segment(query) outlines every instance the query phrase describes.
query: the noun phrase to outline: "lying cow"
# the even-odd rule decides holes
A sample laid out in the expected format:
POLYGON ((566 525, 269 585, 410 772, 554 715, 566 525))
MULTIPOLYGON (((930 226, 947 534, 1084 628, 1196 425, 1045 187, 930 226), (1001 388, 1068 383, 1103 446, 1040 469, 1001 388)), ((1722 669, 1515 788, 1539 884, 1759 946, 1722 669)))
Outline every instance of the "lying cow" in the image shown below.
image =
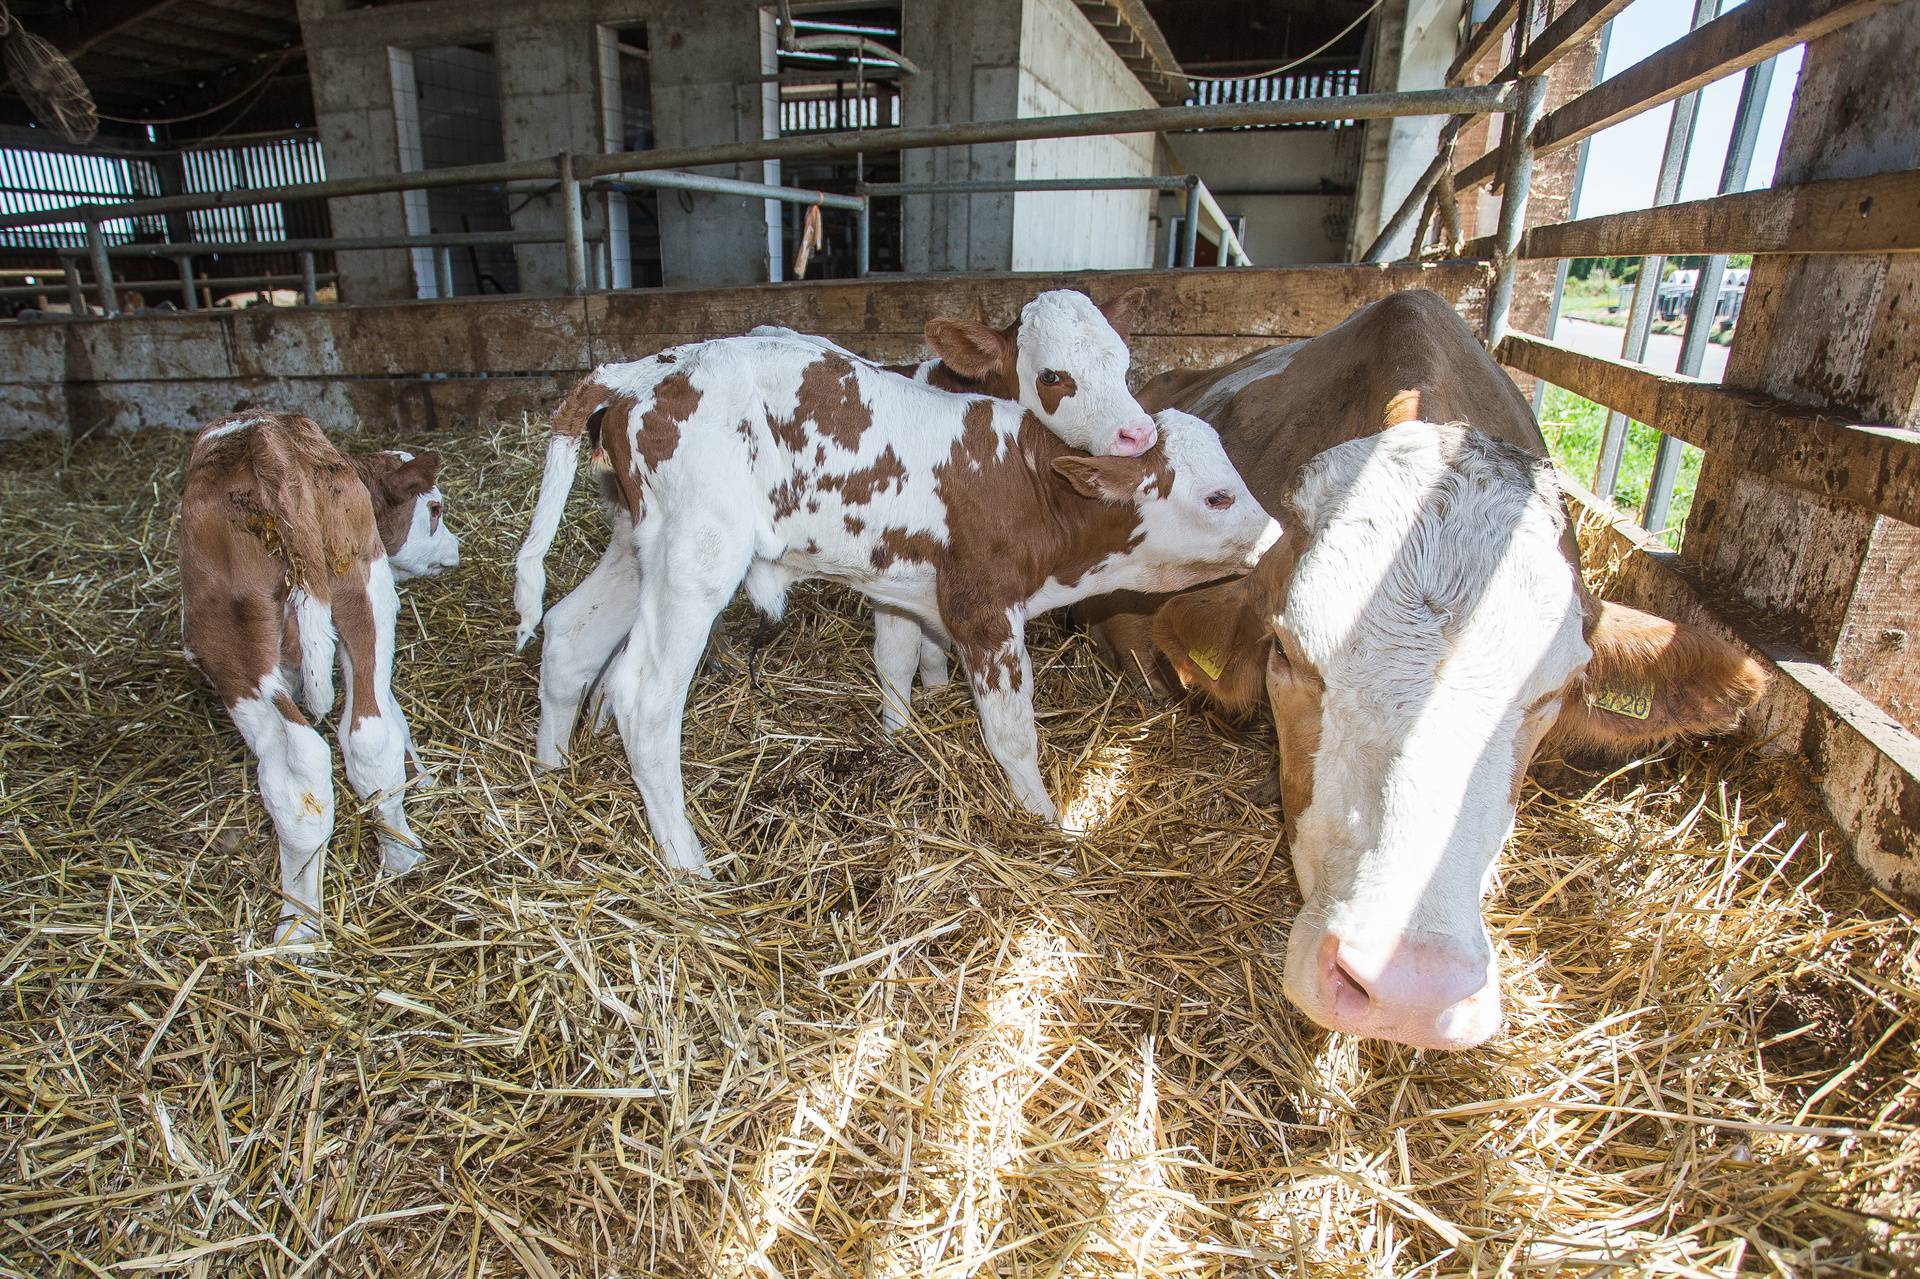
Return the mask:
MULTIPOLYGON (((955 647, 970 678, 987 744, 1025 809, 1058 821, 1039 769, 1025 623, 1030 615, 1108 589, 1176 589, 1248 567, 1277 531, 1228 462, 1211 427, 1182 413, 1161 415, 1158 445, 1135 459, 1072 454, 1030 414, 1007 400, 948 394, 796 337, 760 335, 690 344, 632 364, 602 366, 556 411, 556 431, 596 439, 625 527, 601 565, 549 614, 541 680, 540 762, 559 765, 586 686, 612 657, 606 687, 660 850, 670 867, 706 873, 705 855, 686 816, 679 755, 684 701, 711 622, 743 581, 754 604, 777 619, 793 582, 822 577, 857 589, 877 606, 875 656, 885 697, 904 705, 926 637, 955 647)), ((537 624, 546 555, 564 509, 573 455, 553 452, 519 563, 523 628, 537 624)))
MULTIPOLYGON (((1701 630, 1592 598, 1583 585, 1561 491, 1528 405, 1444 299, 1423 290, 1380 300, 1317 339, 1260 352, 1211 373, 1167 375, 1142 390, 1146 404, 1190 410, 1216 422, 1228 453, 1287 532, 1249 578, 1175 598, 1153 618, 1152 634, 1183 680, 1233 707, 1268 701, 1278 734, 1280 789, 1305 905, 1288 940, 1286 992, 1311 1018, 1334 1029, 1432 1047, 1469 1047, 1492 1036, 1500 1020, 1497 964, 1478 908, 1514 819, 1522 776, 1544 739, 1557 750, 1633 750, 1683 734, 1728 729, 1763 690, 1763 671, 1738 651, 1701 630)), ((1112 628, 1121 648, 1138 648, 1138 629, 1112 628)))
POLYGON ((323 717, 334 703, 333 665, 337 654, 347 688, 339 731, 348 779, 361 799, 377 797, 383 870, 396 876, 418 864, 421 849, 406 820, 402 799, 412 742, 408 724, 390 689, 395 647, 396 581, 457 566, 460 544, 443 519, 437 455, 391 451, 344 458, 310 419, 293 414, 240 413, 212 422, 198 434, 190 455, 181 513, 180 571, 186 656, 206 674, 258 762, 259 788, 279 841, 283 908, 276 941, 290 945, 316 936, 321 915, 321 876, 334 813, 331 753, 289 694, 296 684, 309 714, 323 717))

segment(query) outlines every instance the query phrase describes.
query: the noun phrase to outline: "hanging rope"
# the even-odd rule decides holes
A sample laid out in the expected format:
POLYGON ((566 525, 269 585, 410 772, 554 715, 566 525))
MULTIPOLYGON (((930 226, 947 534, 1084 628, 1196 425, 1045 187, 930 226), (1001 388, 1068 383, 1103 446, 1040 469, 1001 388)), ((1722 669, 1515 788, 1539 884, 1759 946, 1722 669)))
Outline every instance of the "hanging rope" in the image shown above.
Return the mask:
POLYGON ((1331 48, 1369 18, 1380 6, 1383 0, 1376 1, 1341 31, 1317 48, 1288 63, 1270 70, 1242 75, 1224 76, 1213 76, 1183 73, 1188 80, 1221 83, 1258 80, 1284 74, 1314 59, 1331 48))
POLYGON ((99 113, 102 118, 113 122, 142 126, 170 125, 202 119, 224 110, 264 87, 280 69, 292 52, 290 48, 281 50, 278 56, 262 75, 229 97, 214 105, 195 112, 169 117, 122 117, 103 112, 99 113))

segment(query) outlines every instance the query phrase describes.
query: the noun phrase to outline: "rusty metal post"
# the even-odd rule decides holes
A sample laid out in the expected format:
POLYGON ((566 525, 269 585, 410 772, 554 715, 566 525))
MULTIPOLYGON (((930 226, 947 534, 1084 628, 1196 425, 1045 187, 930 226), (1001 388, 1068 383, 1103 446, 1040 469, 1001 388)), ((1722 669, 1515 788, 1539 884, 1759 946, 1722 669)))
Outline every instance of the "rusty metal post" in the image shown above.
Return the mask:
POLYGON ((191 256, 183 253, 176 257, 176 266, 180 281, 184 310, 194 311, 199 309, 195 285, 191 256))
POLYGON ((454 297, 451 250, 443 246, 433 249, 433 256, 437 295, 443 299, 454 297))
POLYGON ((64 258, 63 263, 71 313, 76 317, 84 317, 90 313, 77 263, 73 258, 64 258))
POLYGON ((315 254, 309 251, 300 253, 299 258, 301 271, 303 300, 306 305, 313 306, 318 304, 315 254))
POLYGON ((858 278, 867 278, 871 268, 871 195, 862 195, 861 207, 857 217, 857 245, 856 266, 858 278))
POLYGON ((99 308, 103 314, 110 315, 117 314, 119 307, 117 293, 113 279, 100 219, 90 211, 86 221, 87 242, 92 268, 95 274, 96 292, 99 308))
POLYGON ((563 223, 566 267, 569 292, 578 295, 587 292, 587 273, 582 200, 579 182, 575 179, 573 153, 567 150, 557 157, 556 163, 563 199, 563 223))
POLYGON ((1546 76, 1534 76, 1520 80, 1518 101, 1506 117, 1502 192, 1495 251, 1495 278, 1488 302, 1486 337, 1489 350, 1493 350, 1508 332, 1520 240, 1523 234, 1533 166, 1533 132, 1542 112, 1547 86, 1546 76))

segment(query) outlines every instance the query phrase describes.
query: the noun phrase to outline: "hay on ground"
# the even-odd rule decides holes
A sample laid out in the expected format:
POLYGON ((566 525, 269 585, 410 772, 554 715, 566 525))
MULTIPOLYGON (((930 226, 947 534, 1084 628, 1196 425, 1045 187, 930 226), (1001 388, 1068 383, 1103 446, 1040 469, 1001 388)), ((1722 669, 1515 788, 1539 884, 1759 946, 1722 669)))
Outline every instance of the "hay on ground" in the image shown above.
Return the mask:
MULTIPOLYGON (((686 747, 690 801, 717 857, 719 882, 690 885, 659 870, 615 741, 594 737, 561 775, 533 774, 534 658, 513 653, 509 578, 542 450, 536 426, 434 439, 468 565, 405 594, 399 690, 440 785, 409 806, 431 858, 413 877, 382 883, 368 818, 344 787, 326 887, 327 943, 310 971, 263 953, 277 914, 275 849, 239 737, 179 654, 173 553, 185 437, 162 434, 0 448, 0 1156, 0 1272, 12 1275, 1449 1275, 1453 1274, 1882 1275, 1915 1265, 1918 962, 1912 912, 1867 886, 1801 797, 1797 769, 1738 744, 1676 750, 1604 777, 1563 774, 1529 786, 1490 915, 1509 992, 1508 1029, 1486 1049, 1449 1056, 1325 1035, 1293 1012, 1280 990, 1281 939, 1299 899, 1273 814, 1251 801, 1271 746, 1258 722, 1229 723, 1189 703, 1141 706, 1060 626, 1034 628, 1045 769, 1083 835, 1069 838, 1016 817, 959 688, 919 695, 911 733, 880 739, 863 612, 839 593, 806 590, 748 678, 752 618, 732 613, 721 669, 695 686, 686 747)), ((585 493, 555 555, 556 584, 578 580, 602 521, 585 493)))

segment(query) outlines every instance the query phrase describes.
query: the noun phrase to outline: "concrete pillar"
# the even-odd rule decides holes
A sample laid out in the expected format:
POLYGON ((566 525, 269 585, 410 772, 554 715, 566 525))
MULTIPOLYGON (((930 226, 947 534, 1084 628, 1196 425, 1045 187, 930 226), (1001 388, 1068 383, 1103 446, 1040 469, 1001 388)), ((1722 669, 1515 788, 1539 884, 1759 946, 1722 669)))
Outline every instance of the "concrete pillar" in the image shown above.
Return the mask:
MULTIPOLYGON (((544 9, 513 9, 511 13, 536 16, 535 25, 502 27, 495 37, 505 155, 514 160, 555 156, 565 149, 586 155, 606 149, 597 99, 600 52, 597 29, 584 13, 556 23, 544 9)), ((520 290, 535 294, 556 294, 568 291, 564 249, 559 242, 516 247, 520 290)), ((549 196, 511 197, 513 229, 558 232, 562 229, 562 201, 557 190, 549 196)), ((605 200, 585 199, 586 233, 590 239, 605 235, 605 200)), ((604 252, 599 246, 589 245, 590 255, 604 252)))
MULTIPOLYGON (((1019 116, 1022 0, 977 0, 966 4, 914 5, 905 13, 904 52, 923 72, 905 81, 902 114, 905 127, 964 121, 1010 119, 1019 116)), ((1015 197, 1011 194, 905 197, 903 212, 904 262, 907 272, 1004 271, 1013 267, 1015 197)), ((903 156, 903 179, 909 182, 1015 178, 1015 144, 910 151, 903 156)))
MULTIPOLYGON (((1458 23, 1466 0, 1386 0, 1376 17, 1368 88, 1375 93, 1445 87, 1447 70, 1456 54, 1458 23)), ((1433 159, 1444 116, 1370 120, 1363 125, 1362 160, 1356 189, 1347 256, 1351 261, 1363 253, 1433 159)), ((1464 162, 1478 152, 1456 151, 1464 162)))
MULTIPOLYGON (((328 177, 332 179, 394 173, 400 163, 388 49, 382 45, 341 45, 317 48, 310 45, 307 51, 318 131, 328 177)), ((405 250, 373 250, 336 254, 340 300, 356 303, 415 298, 415 278, 405 250)), ((332 234, 342 237, 405 235, 408 229, 403 196, 397 192, 329 200, 332 234)), ((302 25, 337 8, 334 0, 301 0, 302 25)))
MULTIPOLYGON (((656 145, 665 149, 759 139, 777 134, 777 85, 759 78, 772 72, 774 44, 771 15, 745 0, 677 0, 663 5, 648 21, 650 46, 654 52, 652 91, 656 145)), ((665 284, 710 286, 757 283, 779 278, 778 207, 754 198, 662 191, 659 201, 663 277, 665 284)), ((697 171, 752 181, 779 182, 778 162, 706 167, 697 171)))

